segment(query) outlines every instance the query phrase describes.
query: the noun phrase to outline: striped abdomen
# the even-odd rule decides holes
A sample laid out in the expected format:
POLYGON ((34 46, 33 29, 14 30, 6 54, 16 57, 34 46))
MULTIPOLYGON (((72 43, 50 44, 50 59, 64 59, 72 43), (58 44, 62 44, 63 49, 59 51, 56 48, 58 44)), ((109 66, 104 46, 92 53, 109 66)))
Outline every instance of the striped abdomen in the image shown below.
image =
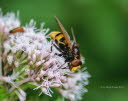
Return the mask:
POLYGON ((63 34, 59 32, 53 32, 51 33, 50 34, 51 37, 54 41, 55 39, 55 42, 59 47, 61 50, 65 51, 66 48, 67 50, 67 43, 65 38, 63 34))

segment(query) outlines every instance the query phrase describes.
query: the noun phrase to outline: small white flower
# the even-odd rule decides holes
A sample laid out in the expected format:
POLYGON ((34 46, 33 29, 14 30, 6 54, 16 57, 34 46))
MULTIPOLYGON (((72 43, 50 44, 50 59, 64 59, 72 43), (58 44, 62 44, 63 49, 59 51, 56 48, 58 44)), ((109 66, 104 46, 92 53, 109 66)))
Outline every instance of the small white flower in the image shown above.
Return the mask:
POLYGON ((13 61, 13 57, 14 56, 10 55, 8 57, 7 55, 7 60, 9 64, 10 65, 11 65, 13 61))
POLYGON ((89 72, 84 72, 78 71, 80 72, 68 75, 71 76, 67 78, 67 82, 63 84, 63 87, 66 89, 63 89, 59 88, 60 93, 65 97, 71 100, 72 101, 82 100, 81 99, 83 98, 81 97, 86 91, 87 93, 87 89, 85 87, 88 83, 88 78, 91 76, 87 73, 89 72))
POLYGON ((14 62, 15 67, 18 67, 19 66, 19 62, 17 61, 14 62))

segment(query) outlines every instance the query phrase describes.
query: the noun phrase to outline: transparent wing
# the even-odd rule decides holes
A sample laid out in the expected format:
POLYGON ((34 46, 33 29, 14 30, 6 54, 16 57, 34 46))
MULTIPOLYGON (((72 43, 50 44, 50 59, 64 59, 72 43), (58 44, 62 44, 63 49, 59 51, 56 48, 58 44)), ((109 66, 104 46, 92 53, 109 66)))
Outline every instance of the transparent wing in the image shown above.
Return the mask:
POLYGON ((70 38, 67 32, 61 23, 55 15, 55 19, 59 27, 65 38, 68 44, 68 47, 71 48, 71 43, 70 38))

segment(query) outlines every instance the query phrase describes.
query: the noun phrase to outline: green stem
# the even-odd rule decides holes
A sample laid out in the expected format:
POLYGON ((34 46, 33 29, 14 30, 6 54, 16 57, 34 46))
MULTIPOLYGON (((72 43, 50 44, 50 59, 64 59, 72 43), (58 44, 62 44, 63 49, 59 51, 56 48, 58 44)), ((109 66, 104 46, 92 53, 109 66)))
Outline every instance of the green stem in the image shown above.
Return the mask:
POLYGON ((14 87, 13 85, 13 87, 9 89, 9 93, 10 93, 14 90, 16 89, 14 88, 18 87, 23 84, 27 82, 31 81, 31 78, 27 78, 23 80, 16 83, 14 87), (15 86, 16 86, 17 87, 15 87, 15 86))

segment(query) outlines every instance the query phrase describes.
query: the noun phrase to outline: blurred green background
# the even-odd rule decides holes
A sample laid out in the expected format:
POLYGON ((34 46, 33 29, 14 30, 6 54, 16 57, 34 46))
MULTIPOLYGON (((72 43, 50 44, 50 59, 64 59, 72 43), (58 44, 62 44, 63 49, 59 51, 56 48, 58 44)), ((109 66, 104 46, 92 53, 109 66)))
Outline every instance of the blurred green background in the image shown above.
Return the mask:
MULTIPOLYGON (((87 66, 89 73, 93 76, 89 79, 90 83, 87 87, 89 92, 84 95, 83 101, 128 101, 128 59, 127 60, 128 54, 127 55, 128 49, 128 0, 0 0, 0 7, 4 13, 11 11, 17 12, 19 9, 20 13, 20 18, 23 26, 32 19, 37 20, 37 27, 42 22, 46 23, 45 27, 49 27, 53 31, 58 30, 58 27, 54 19, 54 16, 57 16, 63 24, 69 33, 71 32, 70 28, 73 27, 75 32, 75 35, 80 46, 81 53, 85 56, 86 62, 85 66, 87 66)), ((61 101, 61 95, 58 99, 58 93, 55 93, 53 97, 51 98, 43 94, 40 98, 37 93, 38 92, 28 89, 28 101, 61 101), (32 95, 37 95, 36 97, 32 95)))

